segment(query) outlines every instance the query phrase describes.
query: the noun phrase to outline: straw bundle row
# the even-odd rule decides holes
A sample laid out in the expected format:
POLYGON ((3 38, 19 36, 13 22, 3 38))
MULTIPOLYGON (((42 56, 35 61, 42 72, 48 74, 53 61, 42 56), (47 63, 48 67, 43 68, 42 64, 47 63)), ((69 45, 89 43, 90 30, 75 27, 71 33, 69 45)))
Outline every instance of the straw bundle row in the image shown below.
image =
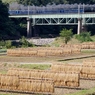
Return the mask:
POLYGON ((80 73, 82 69, 82 65, 69 64, 63 64, 59 63, 55 63, 51 65, 51 70, 56 71, 61 71, 66 73, 67 72, 76 73, 80 73))
POLYGON ((95 62, 94 64, 95 60, 90 60, 88 61, 83 61, 83 64, 77 64, 79 65, 73 64, 67 64, 55 63, 54 65, 54 62, 51 66, 51 70, 58 72, 64 72, 67 73, 65 72, 69 73, 67 72, 72 73, 79 73, 80 74, 80 78, 84 78, 93 79, 91 78, 95 79, 95 66, 94 68, 95 64, 95 62), (86 64, 86 62, 87 62, 87 63, 86 64))
POLYGON ((54 93, 54 82, 50 79, 42 79, 36 78, 38 79, 34 78, 20 78, 19 76, 4 74, 6 75, 1 74, 0 77, 0 89, 5 90, 18 91, 25 92, 42 93, 46 92, 47 93, 54 93))
POLYGON ((57 86, 61 87, 62 86, 67 86, 66 82, 68 81, 73 82, 74 82, 78 83, 78 85, 75 86, 79 86, 79 78, 80 78, 79 74, 78 73, 76 74, 71 73, 59 72, 52 71, 38 70, 30 70, 20 69, 16 68, 18 69, 14 68, 16 69, 10 69, 8 72, 9 75, 19 75, 19 77, 26 77, 30 78, 28 77, 32 78, 30 77, 41 78, 50 78, 54 81, 54 85, 57 86), (65 84, 60 84, 63 82, 65 84), (13 72, 15 73, 10 73, 13 72), (27 76, 26 74, 27 71, 27 76))
POLYGON ((58 48, 48 47, 49 48, 45 47, 44 48, 42 47, 38 48, 32 48, 24 49, 26 48, 21 49, 23 48, 15 49, 8 49, 7 51, 7 55, 12 56, 38 56, 42 57, 49 56, 63 56, 76 53, 80 53, 81 51, 81 49, 79 48, 69 48, 63 47, 65 48, 59 47, 58 48))

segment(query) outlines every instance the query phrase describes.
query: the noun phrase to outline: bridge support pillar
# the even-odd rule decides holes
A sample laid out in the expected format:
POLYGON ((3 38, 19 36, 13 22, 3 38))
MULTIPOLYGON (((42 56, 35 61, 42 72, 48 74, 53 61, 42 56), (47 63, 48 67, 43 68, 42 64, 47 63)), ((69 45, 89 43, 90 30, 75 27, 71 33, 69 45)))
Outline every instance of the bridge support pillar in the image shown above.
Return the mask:
POLYGON ((31 19, 29 18, 27 18, 27 37, 30 38, 32 33, 30 32, 32 32, 31 25, 31 19))
POLYGON ((78 18, 78 23, 77 34, 80 34, 82 30, 82 18, 78 18))
POLYGON ((87 29, 86 25, 82 25, 82 31, 86 32, 87 30, 87 29))

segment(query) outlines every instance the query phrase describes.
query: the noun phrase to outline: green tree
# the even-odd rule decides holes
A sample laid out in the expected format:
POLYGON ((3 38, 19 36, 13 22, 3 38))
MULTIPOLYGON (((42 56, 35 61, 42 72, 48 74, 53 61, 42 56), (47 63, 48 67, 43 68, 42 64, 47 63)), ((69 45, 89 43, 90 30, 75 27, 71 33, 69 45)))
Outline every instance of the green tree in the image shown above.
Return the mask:
POLYGON ((69 40, 70 42, 71 37, 72 39, 73 32, 72 34, 72 29, 66 30, 68 29, 63 29, 60 33, 60 35, 63 39, 66 45, 69 40))

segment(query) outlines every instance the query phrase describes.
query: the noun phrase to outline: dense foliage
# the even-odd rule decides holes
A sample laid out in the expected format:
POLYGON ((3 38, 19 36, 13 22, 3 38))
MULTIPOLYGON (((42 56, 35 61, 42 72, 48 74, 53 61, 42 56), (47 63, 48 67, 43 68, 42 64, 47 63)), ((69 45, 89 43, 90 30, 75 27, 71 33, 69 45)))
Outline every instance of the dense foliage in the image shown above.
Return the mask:
POLYGON ((0 39, 9 39, 11 37, 12 37, 12 38, 16 36, 17 32, 16 34, 16 29, 13 21, 10 20, 8 16, 9 16, 8 11, 8 5, 1 2, 3 1, 0 0, 0 39), (11 36, 11 35, 12 35, 13 36, 11 36))
POLYGON ((19 43, 20 41, 21 47, 33 47, 34 45, 33 44, 28 42, 24 36, 20 39, 19 43))
POLYGON ((25 5, 45 5, 54 3, 57 4, 63 4, 70 3, 68 4, 77 3, 81 3, 90 4, 95 3, 95 0, 17 0, 17 2, 25 5))
POLYGON ((65 4, 69 3, 70 4, 76 3, 80 3, 84 4, 82 3, 89 4, 94 4, 95 2, 95 0, 1 0, 6 3, 10 3, 16 1, 19 3, 26 5, 43 5, 55 3, 56 4, 65 4))
POLYGON ((80 33, 80 34, 75 36, 76 38, 77 39, 81 42, 85 42, 92 41, 92 39, 90 37, 91 33, 90 35, 90 32, 84 32, 80 33))
POLYGON ((6 5, 1 2, 3 1, 0 0, 0 39, 3 34, 4 36, 6 32, 6 28, 8 28, 8 25, 7 27, 9 19, 8 16, 8 9, 6 5))
POLYGON ((0 49, 9 48, 22 48, 25 47, 23 48, 28 47, 33 47, 35 45, 31 42, 32 43, 28 42, 28 41, 23 35, 19 41, 15 41, 7 40, 6 41, 2 40, 0 42, 0 49))

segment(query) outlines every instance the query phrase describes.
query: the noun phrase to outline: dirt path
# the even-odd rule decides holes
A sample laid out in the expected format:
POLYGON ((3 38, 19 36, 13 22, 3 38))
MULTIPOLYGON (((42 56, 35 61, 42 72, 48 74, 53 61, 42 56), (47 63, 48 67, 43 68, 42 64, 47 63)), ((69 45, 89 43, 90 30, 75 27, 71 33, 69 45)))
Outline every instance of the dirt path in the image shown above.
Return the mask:
POLYGON ((52 62, 57 62, 55 61, 62 62, 67 62, 65 61, 70 62, 76 62, 78 59, 78 61, 83 60, 89 58, 93 58, 94 59, 95 58, 95 54, 79 54, 75 55, 63 56, 54 56, 40 57, 15 57, 4 55, 0 55, 0 62, 6 62, 6 63, 10 62, 14 63, 15 62, 23 64, 21 63, 25 64, 26 63, 30 63, 33 64, 31 63, 40 64, 50 64, 52 62))

